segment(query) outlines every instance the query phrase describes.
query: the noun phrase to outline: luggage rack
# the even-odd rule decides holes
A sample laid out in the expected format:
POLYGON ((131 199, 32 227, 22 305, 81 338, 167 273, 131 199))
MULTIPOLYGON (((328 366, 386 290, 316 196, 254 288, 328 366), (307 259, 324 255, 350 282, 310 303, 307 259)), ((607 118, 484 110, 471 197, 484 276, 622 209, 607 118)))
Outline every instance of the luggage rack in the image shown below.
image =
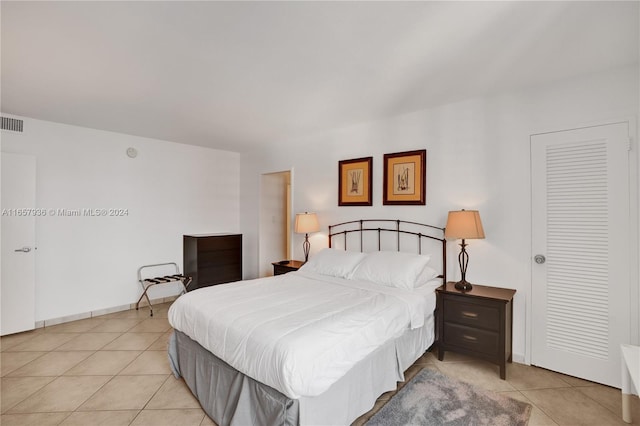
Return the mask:
POLYGON ((158 264, 144 265, 139 268, 137 273, 138 279, 143 289, 143 292, 136 304, 136 310, 139 310, 139 305, 143 298, 147 298, 146 299, 150 308, 150 316, 153 316, 153 309, 151 301, 148 295, 149 288, 159 284, 163 284, 180 281, 183 287, 180 296, 187 291, 192 279, 192 278, 181 274, 178 265, 174 262, 170 262, 168 263, 162 263, 158 264), (166 266, 170 266, 173 265, 175 269, 175 274, 169 275, 159 276, 151 278, 142 278, 142 273, 144 269, 166 266))

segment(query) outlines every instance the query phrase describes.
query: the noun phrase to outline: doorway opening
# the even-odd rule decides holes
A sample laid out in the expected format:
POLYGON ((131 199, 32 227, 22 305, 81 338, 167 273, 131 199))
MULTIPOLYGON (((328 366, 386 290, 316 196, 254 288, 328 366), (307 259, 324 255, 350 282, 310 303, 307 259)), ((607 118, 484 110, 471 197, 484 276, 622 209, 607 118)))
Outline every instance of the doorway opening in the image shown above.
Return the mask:
POLYGON ((283 260, 291 258, 291 170, 264 174, 261 176, 260 191, 259 238, 258 256, 259 262, 258 269, 259 277, 272 276, 273 272, 272 262, 283 260))

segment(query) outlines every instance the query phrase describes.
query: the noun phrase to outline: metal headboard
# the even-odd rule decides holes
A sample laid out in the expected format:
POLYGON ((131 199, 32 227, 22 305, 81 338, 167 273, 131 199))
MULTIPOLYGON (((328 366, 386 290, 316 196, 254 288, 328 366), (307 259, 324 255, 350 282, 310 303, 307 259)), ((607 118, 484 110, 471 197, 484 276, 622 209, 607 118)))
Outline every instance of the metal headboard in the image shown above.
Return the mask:
POLYGON ((439 277, 446 283, 446 241, 444 237, 444 228, 434 226, 420 223, 407 221, 386 219, 365 219, 346 222, 333 225, 329 225, 329 247, 332 247, 334 237, 343 236, 344 249, 347 250, 347 235, 353 233, 359 233, 360 251, 364 250, 363 236, 364 232, 377 232, 378 250, 381 250, 381 238, 382 234, 387 232, 396 234, 396 250, 400 252, 400 235, 411 235, 416 236, 418 243, 418 254, 422 254, 422 238, 440 241, 442 248, 442 273, 439 277), (396 225, 392 227, 367 227, 374 222, 380 224, 392 223, 396 225), (412 229, 402 229, 408 227, 412 229))

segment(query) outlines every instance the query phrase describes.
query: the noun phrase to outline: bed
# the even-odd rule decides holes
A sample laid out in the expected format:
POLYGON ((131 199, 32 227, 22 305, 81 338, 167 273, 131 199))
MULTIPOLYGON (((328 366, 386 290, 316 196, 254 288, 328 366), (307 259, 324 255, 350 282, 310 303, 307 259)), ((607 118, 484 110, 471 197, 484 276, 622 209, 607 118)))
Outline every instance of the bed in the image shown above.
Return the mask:
POLYGON ((441 227, 396 220, 361 220, 329 226, 329 247, 316 254, 299 271, 273 277, 244 281, 195 290, 179 298, 170 308, 169 321, 175 330, 170 340, 169 357, 174 374, 183 378, 207 414, 219 425, 321 425, 348 424, 372 408, 380 394, 396 388, 396 382, 404 380, 404 371, 420 357, 435 341, 435 289, 446 280, 446 244, 441 227))

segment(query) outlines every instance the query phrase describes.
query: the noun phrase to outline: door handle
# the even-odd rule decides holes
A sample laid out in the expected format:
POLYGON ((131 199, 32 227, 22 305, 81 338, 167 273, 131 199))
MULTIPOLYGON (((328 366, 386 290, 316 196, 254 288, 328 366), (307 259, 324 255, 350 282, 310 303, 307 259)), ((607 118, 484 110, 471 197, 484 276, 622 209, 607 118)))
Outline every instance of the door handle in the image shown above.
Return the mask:
POLYGON ((27 253, 31 251, 31 249, 32 248, 24 246, 26 247, 23 247, 19 249, 13 250, 16 252, 22 252, 27 253))
POLYGON ((534 259, 537 264, 543 264, 546 262, 546 258, 544 255, 538 254, 539 255, 535 255, 534 259))

